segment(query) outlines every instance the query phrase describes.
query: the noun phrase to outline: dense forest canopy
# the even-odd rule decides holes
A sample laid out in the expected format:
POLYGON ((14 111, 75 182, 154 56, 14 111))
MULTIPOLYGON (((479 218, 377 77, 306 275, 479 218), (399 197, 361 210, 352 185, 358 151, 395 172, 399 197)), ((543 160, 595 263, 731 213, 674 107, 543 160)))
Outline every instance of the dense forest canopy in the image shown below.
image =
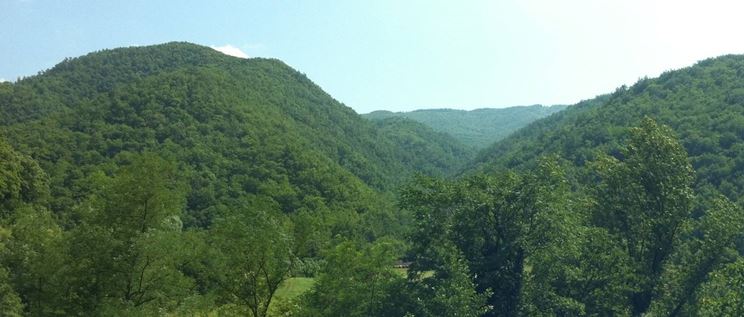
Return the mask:
POLYGON ((482 149, 506 137, 513 132, 538 119, 546 117, 552 114, 563 110, 567 106, 559 105, 549 106, 533 105, 493 109, 489 108, 478 109, 469 111, 449 109, 426 109, 407 112, 375 111, 361 116, 371 120, 381 120, 393 117, 407 118, 424 124, 440 132, 446 133, 454 137, 463 143, 477 149, 482 149))
POLYGON ((370 199, 372 190, 389 191, 418 170, 433 175, 446 175, 458 170, 473 153, 453 140, 410 122, 394 121, 382 124, 383 128, 359 118, 353 111, 334 100, 304 76, 276 60, 231 58, 208 48, 185 43, 173 43, 159 46, 108 50, 65 61, 40 75, 4 85, 0 93, 3 135, 19 151, 37 159, 51 177, 53 196, 52 207, 55 211, 71 207, 86 193, 85 177, 97 169, 110 173, 122 153, 155 151, 179 161, 181 173, 194 190, 187 194, 187 225, 206 224, 213 212, 208 210, 245 193, 271 196, 285 211, 302 209, 317 203, 346 210, 360 210, 359 200, 370 199))
POLYGON ((744 56, 726 56, 707 60, 578 104, 533 123, 477 154, 458 138, 407 118, 394 117, 367 120, 329 96, 302 74, 273 59, 237 59, 188 42, 108 50, 66 60, 51 69, 13 83, 0 83, 0 316, 158 315, 295 316, 739 316, 744 314, 744 215, 740 166, 744 121, 744 56))
POLYGON ((692 164, 697 173, 696 188, 714 187, 728 197, 741 203, 744 191, 744 145, 744 56, 728 55, 702 61, 693 66, 678 70, 666 72, 657 78, 643 78, 630 87, 620 87, 613 93, 582 102, 546 119, 537 121, 479 154, 478 165, 488 170, 507 168, 519 168, 532 166, 538 157, 554 152, 580 166, 593 159, 597 151, 617 153, 621 143, 627 136, 628 128, 638 123, 645 115, 671 127, 677 134, 688 153, 692 164))

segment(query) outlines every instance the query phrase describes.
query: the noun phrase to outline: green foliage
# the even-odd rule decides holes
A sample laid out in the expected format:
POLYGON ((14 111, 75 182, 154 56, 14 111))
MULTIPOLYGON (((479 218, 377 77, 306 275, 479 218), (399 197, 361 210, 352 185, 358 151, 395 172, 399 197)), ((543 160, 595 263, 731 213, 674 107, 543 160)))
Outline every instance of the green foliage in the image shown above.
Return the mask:
MULTIPOLYGON (((1 262, 0 265, 0 316, 5 317, 13 317, 22 316, 23 305, 19 296, 14 289, 10 279, 9 272, 1 262)), ((8 254, 5 244, 10 237, 11 234, 9 230, 0 226, 0 257, 5 258, 8 254)))
POLYGON ((399 159, 407 165, 416 166, 418 172, 428 175, 448 176, 460 171, 476 154, 473 150, 464 146, 450 135, 432 130, 436 127, 430 127, 409 119, 396 117, 391 117, 378 120, 373 120, 378 130, 399 148, 403 150, 399 159))
MULTIPOLYGON (((423 271, 444 271, 446 254, 459 253, 474 278, 477 293, 489 294, 488 303, 494 309, 485 315, 504 316, 551 316, 558 315, 595 316, 618 315, 623 316, 651 314, 665 316, 689 315, 700 309, 698 295, 709 274, 738 257, 733 247, 744 229, 744 211, 724 198, 699 201, 709 209, 698 218, 693 217, 693 172, 684 149, 669 128, 646 118, 638 128, 633 128, 626 145, 619 150, 618 157, 600 155, 591 165, 596 173, 591 177, 583 177, 574 187, 588 186, 592 189, 572 191, 565 173, 554 158, 541 159, 531 172, 473 176, 452 182, 422 178, 401 193, 403 207, 413 212, 415 223, 411 240, 411 256, 414 262, 409 273, 412 280, 421 279, 423 271)), ((433 294, 419 297, 434 298, 433 294)))
POLYGON ((101 180, 99 186, 102 190, 79 208, 81 223, 69 232, 69 255, 74 261, 66 262, 66 282, 74 287, 73 294, 76 298, 73 309, 82 312, 100 312, 123 311, 143 313, 174 309, 180 299, 188 297, 194 282, 178 269, 190 258, 188 240, 183 238, 180 216, 184 205, 183 193, 172 164, 152 154, 144 154, 132 158, 131 163, 119 169, 113 178, 101 180))
POLYGON ((741 311, 741 246, 744 216, 740 203, 744 126, 740 124, 744 65, 737 56, 721 57, 587 101, 535 123, 483 153, 481 171, 515 170, 476 174, 452 181, 433 177, 456 174, 473 152, 453 139, 402 117, 367 122, 326 94, 303 75, 272 59, 233 59, 208 49, 183 42, 149 47, 109 50, 65 61, 41 75, 0 85, 0 240, 0 313, 9 316, 131 315, 438 316, 638 316, 739 315, 741 311), (305 275, 304 295, 284 296, 280 288, 305 275), (395 188, 416 173, 424 173, 399 192, 399 207, 393 204, 395 188), (399 260, 411 262, 405 276, 392 267, 399 260), (670 128, 644 116, 675 126, 680 142, 670 128))
POLYGON ((739 259, 738 261, 730 264, 723 268, 712 273, 710 281, 704 285, 701 296, 698 314, 701 316, 741 316, 744 312, 744 297, 741 296, 744 294, 744 259, 739 259))
POLYGON ((33 156, 51 177, 52 209, 58 213, 66 213, 92 192, 91 184, 85 182, 86 177, 101 169, 108 173, 121 163, 119 153, 154 152, 180 162, 178 168, 189 187, 184 221, 187 227, 207 227, 220 204, 246 194, 267 196, 277 201, 285 212, 328 208, 334 212, 364 212, 370 209, 382 210, 374 190, 391 190, 417 171, 439 175, 449 173, 463 165, 470 152, 460 145, 450 141, 441 143, 431 131, 421 128, 386 126, 383 130, 334 100, 303 75, 277 60, 231 58, 209 48, 186 43, 170 43, 162 45, 107 50, 68 60, 41 74, 3 87, 0 91, 0 130, 19 152, 33 156), (422 143, 412 147, 398 139, 394 132, 400 130, 422 143), (442 158, 431 162, 426 158, 442 158))
POLYGON ((22 316, 23 304, 22 306, 21 300, 18 295, 13 289, 9 281, 8 276, 8 271, 4 268, 0 268, 0 316, 5 317, 11 317, 22 316))
POLYGON ((409 280, 406 288, 402 288, 406 293, 397 300, 407 299, 410 304, 397 305, 401 307, 411 307, 405 312, 414 316, 479 316, 501 308, 489 305, 489 298, 493 295, 490 289, 479 292, 467 262, 457 248, 451 244, 446 244, 433 247, 437 249, 434 253, 436 257, 431 259, 438 264, 435 269, 428 271, 423 271, 419 268, 415 267, 409 271, 409 280))
POLYGON ((500 316, 513 316, 519 313, 526 279, 540 286, 530 286, 533 291, 546 290, 550 279, 550 268, 542 267, 540 262, 530 262, 530 258, 552 257, 547 253, 558 252, 567 247, 559 242, 572 240, 570 235, 576 221, 569 212, 569 197, 567 184, 556 164, 546 159, 538 172, 526 175, 508 174, 496 176, 478 176, 451 183, 422 179, 403 193, 402 203, 405 208, 413 210, 416 220, 412 241, 412 249, 414 264, 408 274, 421 274, 426 271, 445 272, 452 262, 445 261, 450 248, 455 248, 467 261, 467 271, 472 272, 479 294, 488 294, 488 303, 494 310, 487 315, 500 316), (533 267, 527 273, 526 266, 533 267))
POLYGON ((470 111, 447 109, 435 109, 417 110, 409 112, 402 112, 376 111, 361 116, 374 121, 383 121, 390 118, 404 118, 419 122, 437 131, 451 136, 466 145, 478 149, 483 149, 504 138, 535 120, 549 116, 566 108, 559 105, 547 107, 539 105, 491 109, 478 109, 470 111))
POLYGON ((475 165, 478 169, 488 171, 512 168, 523 169, 533 167, 539 157, 548 154, 557 154, 579 166, 595 160, 597 153, 608 153, 616 157, 628 136, 628 129, 636 125, 646 116, 672 128, 689 155, 690 162, 696 171, 695 188, 699 191, 711 185, 730 199, 741 204, 744 191, 744 145, 744 108, 740 102, 741 91, 744 86, 744 55, 727 55, 702 61, 693 66, 663 73, 660 77, 651 79, 645 78, 630 87, 621 87, 612 93, 581 102, 545 119, 538 120, 480 153, 475 165))
POLYGON ((12 146, 0 141, 0 218, 12 231, 1 265, 7 268, 9 282, 30 315, 104 315, 203 314, 211 311, 265 315, 278 284, 297 270, 297 274, 316 275, 323 252, 337 243, 333 236, 364 243, 386 236, 403 236, 407 217, 391 204, 392 190, 415 172, 443 176, 459 169, 473 152, 454 141, 412 122, 371 123, 330 97, 308 79, 275 59, 234 59, 207 48, 185 43, 171 43, 156 46, 107 50, 67 60, 49 70, 14 83, 0 85, 0 132, 12 146))
POLYGON ((210 255, 212 264, 208 269, 208 273, 217 283, 219 301, 224 304, 232 304, 236 306, 230 310, 257 317, 267 316, 268 310, 279 287, 290 275, 295 257, 292 251, 292 244, 289 223, 286 218, 277 212, 254 203, 245 205, 253 207, 255 211, 237 210, 218 220, 210 231, 209 244, 216 250, 210 255))
POLYGON ((391 294, 396 291, 395 286, 400 285, 403 278, 393 270, 393 262, 400 252, 400 247, 393 241, 382 240, 360 248, 352 242, 341 242, 326 255, 326 262, 311 291, 305 295, 300 303, 302 308, 298 316, 395 316, 390 312, 396 308, 391 306, 391 294))
MULTIPOLYGON (((744 232, 744 210, 729 201, 724 197, 716 198, 710 207, 696 225, 697 235, 687 241, 680 247, 677 256, 667 270, 661 299, 655 303, 651 310, 655 313, 673 316, 690 315, 697 309, 706 309, 706 299, 697 300, 701 291, 699 287, 708 281, 712 273, 714 279, 717 271, 724 264, 735 261, 738 257, 737 253, 733 248, 736 241, 744 232)), ((702 292, 706 292, 704 286, 702 292)))
POLYGON ((693 171, 687 160, 686 153, 669 128, 657 125, 653 120, 645 118, 640 127, 632 130, 632 134, 627 146, 622 152, 624 159, 620 160, 607 156, 601 158, 595 165, 602 182, 597 189, 597 206, 592 216, 594 224, 605 228, 619 239, 628 253, 637 276, 637 289, 632 296, 634 314, 643 313, 649 308, 666 263, 679 243, 679 239, 691 213, 693 195, 691 187, 693 179, 693 171))
POLYGON ((11 216, 11 211, 25 204, 35 203, 36 204, 43 204, 48 195, 48 179, 46 175, 35 161, 29 157, 17 152, 7 144, 4 140, 0 139, 0 219, 6 218, 11 216))

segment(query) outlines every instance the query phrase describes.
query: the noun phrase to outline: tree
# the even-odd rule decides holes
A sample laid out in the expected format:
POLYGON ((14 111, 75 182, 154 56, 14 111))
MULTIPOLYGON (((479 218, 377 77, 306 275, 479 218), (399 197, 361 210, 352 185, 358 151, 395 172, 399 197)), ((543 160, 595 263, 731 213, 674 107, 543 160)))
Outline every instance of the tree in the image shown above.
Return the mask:
POLYGON ((173 164, 153 154, 146 154, 131 156, 131 163, 119 169, 114 177, 109 179, 101 175, 97 180, 100 190, 78 209, 82 222, 69 233, 69 255, 71 259, 67 267, 70 284, 75 285, 75 310, 105 314, 114 311, 146 312, 155 309, 173 309, 179 299, 190 296, 193 282, 178 269, 188 259, 185 252, 189 249, 181 238, 180 214, 184 205, 184 195, 173 164))
POLYGON ((215 249, 209 273, 218 285, 218 294, 222 303, 235 305, 235 310, 242 312, 248 311, 253 317, 262 317, 266 316, 277 289, 285 279, 289 277, 294 260, 291 228, 286 217, 268 205, 262 202, 254 203, 244 202, 247 206, 257 208, 256 210, 235 209, 221 219, 217 219, 210 231, 210 240, 215 249))
MULTIPOLYGON (((744 234, 744 211, 721 195, 713 201, 711 206, 696 224, 695 229, 696 235, 686 240, 676 253, 674 260, 665 271, 664 284, 659 299, 653 303, 652 310, 655 314, 673 316, 688 315, 696 309, 696 299, 701 291, 701 286, 709 280, 711 273, 716 281, 712 284, 726 282, 721 279, 719 269, 727 263, 733 262, 740 257, 734 248, 736 240, 744 234)), ((736 278, 736 269, 731 270, 733 266, 729 266, 732 279, 736 278)), ((706 309, 704 302, 698 309, 706 309)), ((702 299, 706 301, 711 299, 702 299)))
POLYGON ((571 197, 565 176, 555 157, 542 159, 537 170, 525 174, 507 173, 493 176, 487 175, 473 176, 454 183, 423 179, 403 193, 403 207, 414 211, 416 223, 412 240, 412 252, 414 256, 413 272, 438 271, 455 262, 444 261, 447 248, 452 247, 461 254, 468 270, 473 276, 478 294, 489 294, 487 304, 494 309, 486 314, 492 316, 515 316, 525 309, 532 311, 554 310, 561 305, 558 300, 543 303, 540 307, 528 307, 530 300, 549 295, 559 296, 551 284, 557 277, 561 262, 557 262, 574 241, 579 219, 577 214, 571 212, 571 197))
POLYGON ((372 244, 360 247, 350 241, 343 242, 331 249, 325 257, 326 262, 314 285, 313 289, 302 298, 300 316, 402 316, 406 305, 399 305, 402 301, 394 297, 402 291, 394 287, 403 286, 405 279, 402 275, 394 271, 393 266, 395 260, 400 254, 400 243, 390 240, 382 239, 372 244))
POLYGON ((697 314, 700 316, 740 316, 744 315, 744 297, 741 296, 744 294, 744 258, 739 260, 711 273, 710 281, 704 284, 701 291, 697 314))
POLYGON ((501 309, 490 305, 489 300, 492 294, 490 289, 478 292, 473 276, 468 266, 468 262, 456 246, 450 243, 431 247, 438 249, 432 253, 437 257, 432 259, 437 264, 435 269, 423 271, 420 265, 408 271, 408 282, 404 290, 410 302, 409 309, 406 313, 410 313, 414 316, 425 316, 429 317, 442 316, 459 316, 470 317, 481 316, 491 311, 501 309))
MULTIPOLYGON (((0 263, 0 316, 5 317, 18 317, 22 316, 23 309, 23 305, 19 296, 14 289, 10 279, 9 273, 6 267, 0 263)), ((10 238, 10 231, 1 226, 0 227, 0 257, 7 257, 7 251, 4 243, 10 238)))
POLYGON ((646 117, 642 122, 640 127, 632 129, 630 139, 627 146, 622 152, 622 159, 606 156, 601 157, 594 165, 601 179, 595 195, 596 203, 593 215, 594 223, 605 228, 616 237, 629 256, 634 270, 635 290, 631 295, 632 314, 639 315, 646 312, 656 296, 664 268, 679 241, 685 225, 689 222, 693 195, 691 187, 693 179, 693 170, 688 162, 685 151, 668 127, 658 125, 652 120, 646 117))
POLYGON ((46 175, 36 162, 31 158, 15 151, 11 146, 7 144, 4 140, 0 139, 0 219, 5 219, 11 216, 12 211, 24 205, 31 204, 44 205, 45 201, 49 194, 49 181, 46 175))

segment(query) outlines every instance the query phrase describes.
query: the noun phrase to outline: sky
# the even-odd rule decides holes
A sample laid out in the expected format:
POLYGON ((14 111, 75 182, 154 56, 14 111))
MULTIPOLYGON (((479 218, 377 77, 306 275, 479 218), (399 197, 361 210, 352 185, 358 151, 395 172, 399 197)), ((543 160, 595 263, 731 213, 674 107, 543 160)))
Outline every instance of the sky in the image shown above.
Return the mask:
POLYGON ((107 48, 156 44, 173 41, 186 41, 212 47, 241 58, 264 57, 278 58, 303 73, 339 101, 361 113, 377 110, 404 111, 426 108, 476 109, 538 104, 572 104, 635 82, 642 77, 655 77, 665 71, 689 66, 702 59, 727 54, 743 54, 744 1, 632 0, 613 1, 597 0, 448 1, 396 0, 301 1, 279 0, 254 1, 76 0, 0 0, 0 80, 15 80, 47 69, 64 59, 107 48))

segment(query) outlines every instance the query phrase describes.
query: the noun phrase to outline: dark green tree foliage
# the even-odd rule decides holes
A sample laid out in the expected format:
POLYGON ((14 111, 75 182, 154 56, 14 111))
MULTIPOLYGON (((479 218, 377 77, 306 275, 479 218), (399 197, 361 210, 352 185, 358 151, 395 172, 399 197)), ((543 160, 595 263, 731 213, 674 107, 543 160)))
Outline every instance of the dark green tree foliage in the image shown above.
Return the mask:
POLYGON ((407 219, 389 201, 392 195, 386 192, 417 171, 445 176, 460 167, 470 152, 450 139, 438 143, 438 133, 403 121, 379 127, 358 117, 352 110, 336 102, 305 77, 276 60, 231 58, 204 47, 181 42, 148 47, 108 50, 65 61, 50 70, 12 84, 0 84, 0 131, 18 151, 0 143, 2 217, 10 235, 2 258, 12 288, 30 315, 130 314, 196 313, 249 311, 256 316, 265 315, 278 283, 291 274, 292 262, 317 263, 324 250, 334 244, 332 236, 363 242, 386 236, 401 236, 407 219), (264 272, 263 278, 251 278, 251 272, 264 272), (233 246, 231 236, 246 243, 233 246))
POLYGON ((414 267, 408 274, 408 284, 403 289, 406 293, 401 295, 409 297, 409 304, 402 307, 412 307, 406 312, 416 316, 481 316, 496 308, 489 305, 488 301, 491 294, 490 288, 478 293, 471 272, 463 255, 454 245, 446 243, 436 247, 435 255, 439 258, 434 260, 438 265, 434 270, 422 271, 414 267))
POLYGON ((235 307, 227 307, 227 311, 245 315, 249 312, 252 317, 267 317, 268 310, 276 291, 284 280, 289 277, 296 258, 292 251, 292 238, 288 220, 277 211, 252 202, 250 206, 261 208, 255 211, 243 210, 232 212, 227 216, 218 220, 210 232, 209 243, 215 250, 211 254, 211 265, 208 269, 207 275, 211 276, 217 283, 219 302, 226 304, 235 304, 235 307))
POLYGON ((633 272, 630 259, 624 248, 616 243, 616 237, 608 233, 604 228, 583 226, 574 228, 575 240, 564 241, 550 252, 535 258, 535 262, 543 264, 542 274, 536 274, 536 277, 541 279, 541 283, 528 283, 536 287, 529 287, 530 299, 526 301, 526 311, 528 315, 565 315, 588 316, 629 316, 631 310, 628 298, 635 289, 633 272))
POLYGON ((474 157, 475 151, 465 147, 457 140, 447 134, 435 131, 425 125, 409 119, 394 117, 373 121, 380 132, 399 148, 404 150, 399 159, 408 165, 417 166, 419 172, 427 175, 448 176, 454 172, 458 172, 464 165, 474 157), (432 143, 431 140, 438 140, 432 143))
POLYGON ((0 219, 4 219, 10 217, 12 211, 22 206, 34 203, 44 205, 44 200, 48 198, 48 179, 46 175, 35 161, 31 158, 16 151, 2 139, 0 137, 0 219))
POLYGON ((12 282, 24 303, 25 309, 29 315, 64 315, 72 312, 68 309, 70 303, 76 299, 70 292, 73 285, 67 283, 69 279, 79 278, 75 276, 66 276, 66 264, 73 262, 66 254, 66 241, 64 233, 50 213, 41 209, 30 208, 19 210, 11 228, 13 234, 7 243, 7 252, 2 258, 9 268, 12 282))
POLYGON ((744 218, 741 204, 741 143, 742 59, 733 55, 710 60, 578 105, 531 126, 493 148, 497 163, 484 170, 517 167, 518 171, 471 175, 455 181, 422 176, 400 191, 400 209, 393 206, 390 190, 417 171, 432 175, 450 175, 470 152, 451 139, 402 118, 369 123, 331 98, 303 76, 275 60, 231 58, 191 44, 173 43, 159 46, 106 51, 63 62, 51 70, 13 84, 0 83, 0 132, 9 142, 0 141, 0 313, 8 316, 153 315, 249 315, 261 317, 277 312, 307 316, 682 316, 741 315, 741 246, 744 218), (271 307, 283 280, 298 274, 316 278, 315 288, 297 300, 271 307), (390 266, 398 259, 413 261, 405 277, 390 266), (645 113, 677 128, 681 142, 667 126, 640 117, 645 113), (559 152, 571 165, 544 153, 559 152))
POLYGON ((59 214, 68 211, 85 198, 93 188, 83 180, 95 170, 112 171, 119 153, 148 151, 160 153, 180 162, 178 167, 189 187, 184 223, 188 226, 208 226, 219 205, 246 194, 268 196, 277 201, 285 212, 329 208, 332 212, 346 213, 388 209, 371 189, 391 190, 416 171, 444 175, 458 168, 467 158, 465 148, 452 142, 440 144, 431 131, 402 129, 430 144, 419 147, 427 157, 443 157, 437 164, 409 155, 410 148, 394 140, 375 126, 329 96, 307 78, 279 61, 266 59, 240 59, 226 56, 209 48, 186 43, 170 43, 156 46, 107 50, 68 60, 43 73, 12 84, 3 84, 0 90, 0 115, 3 132, 18 151, 34 157, 51 177, 52 209, 59 214))
POLYGON ((719 197, 712 204, 703 216, 694 224, 698 234, 687 240, 680 247, 665 273, 665 283, 661 290, 661 296, 652 308, 653 313, 674 316, 683 316, 693 314, 699 309, 706 310, 707 300, 704 296, 700 298, 701 286, 711 278, 715 278, 721 273, 717 271, 724 264, 736 261, 739 257, 734 247, 736 241, 744 232, 744 210, 729 201, 724 197, 719 197))
POLYGON ((145 312, 154 312, 160 309, 172 309, 182 298, 188 297, 194 283, 178 269, 188 260, 186 240, 182 238, 182 226, 180 218, 185 201, 182 187, 179 183, 174 165, 152 154, 133 156, 130 163, 119 170, 113 178, 100 180, 99 187, 101 191, 93 196, 79 208, 81 223, 69 232, 69 254, 71 260, 67 265, 66 277, 73 288, 71 292, 75 299, 73 309, 80 312, 97 312, 107 315, 116 311, 145 312))
POLYGON ((744 259, 739 259, 738 261, 727 265, 723 268, 712 273, 710 280, 703 286, 699 309, 696 313, 700 316, 710 317, 715 316, 741 316, 744 312, 744 281, 744 259))
POLYGON ((641 127, 633 129, 628 145, 622 153, 623 161, 605 155, 595 165, 602 181, 597 190, 597 206, 593 216, 593 223, 605 228, 623 242, 637 275, 637 290, 632 296, 633 314, 639 314, 646 311, 655 295, 664 267, 678 244, 686 223, 690 218, 693 195, 692 189, 693 173, 685 152, 674 136, 669 128, 657 125, 653 120, 646 118, 642 123, 641 127))
POLYGON ((399 243, 382 239, 372 244, 360 247, 349 241, 343 242, 333 248, 325 257, 326 262, 313 288, 300 302, 301 310, 298 316, 402 316, 406 305, 399 305, 406 302, 397 295, 407 297, 403 290, 405 278, 393 270, 393 262, 400 252, 399 243))
MULTIPOLYGON (((456 183, 443 183, 438 181, 422 179, 419 183, 405 191, 402 199, 404 208, 413 210, 416 218, 416 226, 411 240, 414 264, 411 271, 414 277, 428 271, 446 271, 449 248, 455 248, 466 260, 468 271, 472 272, 479 294, 488 294, 488 305, 494 309, 487 315, 500 316, 514 316, 519 314, 526 281, 526 265, 533 266, 531 273, 542 274, 538 263, 529 263, 528 258, 537 257, 550 250, 557 251, 559 241, 570 241, 568 235, 574 224, 568 211, 568 189, 556 165, 546 160, 539 171, 527 175, 507 174, 494 176, 480 176, 468 178, 456 183)), ((535 282, 547 282, 536 277, 535 282)))
POLYGON ((628 136, 628 128, 634 126, 646 116, 671 127, 677 134, 688 154, 692 165, 696 172, 695 187, 698 191, 711 185, 730 199, 741 204, 744 191, 744 114, 741 98, 744 85, 744 55, 728 55, 704 60, 693 66, 664 73, 657 78, 643 78, 631 87, 620 87, 613 93, 581 102, 547 118, 538 120, 481 153, 475 165, 484 170, 498 170, 510 168, 524 169, 535 165, 538 158, 547 154, 557 154, 579 166, 595 160, 597 153, 617 154, 628 136))
POLYGON ((633 128, 627 144, 617 154, 619 158, 601 154, 592 165, 597 174, 588 198, 571 191, 562 168, 555 163, 555 158, 541 159, 536 170, 520 174, 510 173, 494 176, 478 175, 453 182, 422 178, 404 191, 402 197, 403 206, 413 212, 415 224, 411 239, 412 281, 422 277, 424 273, 443 270, 448 247, 458 251, 475 280, 477 293, 490 295, 488 303, 494 309, 486 315, 511 316, 587 315, 591 316, 652 314, 662 316, 690 315, 702 309, 700 291, 712 272, 739 258, 733 246, 744 230, 744 212, 724 197, 714 200, 701 216, 693 217, 693 172, 684 149, 669 128, 646 118, 638 128, 633 128))
POLYGON ((672 316, 685 315, 695 308, 695 297, 701 285, 706 281, 708 274, 736 256, 731 248, 744 229, 744 212, 722 196, 712 203, 707 212, 696 222, 692 215, 693 192, 691 188, 694 176, 685 151, 668 127, 658 125, 646 117, 639 128, 634 128, 627 146, 621 152, 622 160, 608 157, 599 160, 595 165, 602 182, 596 192, 596 205, 592 214, 594 224, 607 229, 627 255, 632 273, 630 280, 633 289, 629 297, 632 315, 640 315, 650 312, 655 314, 672 316))
MULTIPOLYGON (((21 316, 24 306, 21 300, 28 285, 24 283, 17 283, 27 278, 38 278, 35 271, 22 271, 32 265, 36 267, 44 266, 43 258, 34 254, 39 245, 44 246, 45 240, 36 236, 31 242, 36 244, 19 244, 15 238, 23 233, 23 229, 19 223, 23 223, 25 218, 34 217, 43 212, 36 212, 42 210, 48 195, 48 178, 33 159, 17 152, 0 138, 0 316, 21 316), (17 260, 20 253, 24 253, 23 262, 17 260)), ((33 229, 40 231, 41 236, 58 234, 53 229, 46 226, 39 226, 33 229)), ((56 245, 52 244, 45 247, 52 248, 56 245)))
MULTIPOLYGON (((14 289, 10 278, 10 274, 4 263, 0 263, 0 316, 7 317, 11 317, 22 316, 23 306, 21 299, 14 289)), ((10 238, 10 231, 0 225, 0 255, 4 258, 8 256, 8 251, 5 246, 5 242, 10 238)))

